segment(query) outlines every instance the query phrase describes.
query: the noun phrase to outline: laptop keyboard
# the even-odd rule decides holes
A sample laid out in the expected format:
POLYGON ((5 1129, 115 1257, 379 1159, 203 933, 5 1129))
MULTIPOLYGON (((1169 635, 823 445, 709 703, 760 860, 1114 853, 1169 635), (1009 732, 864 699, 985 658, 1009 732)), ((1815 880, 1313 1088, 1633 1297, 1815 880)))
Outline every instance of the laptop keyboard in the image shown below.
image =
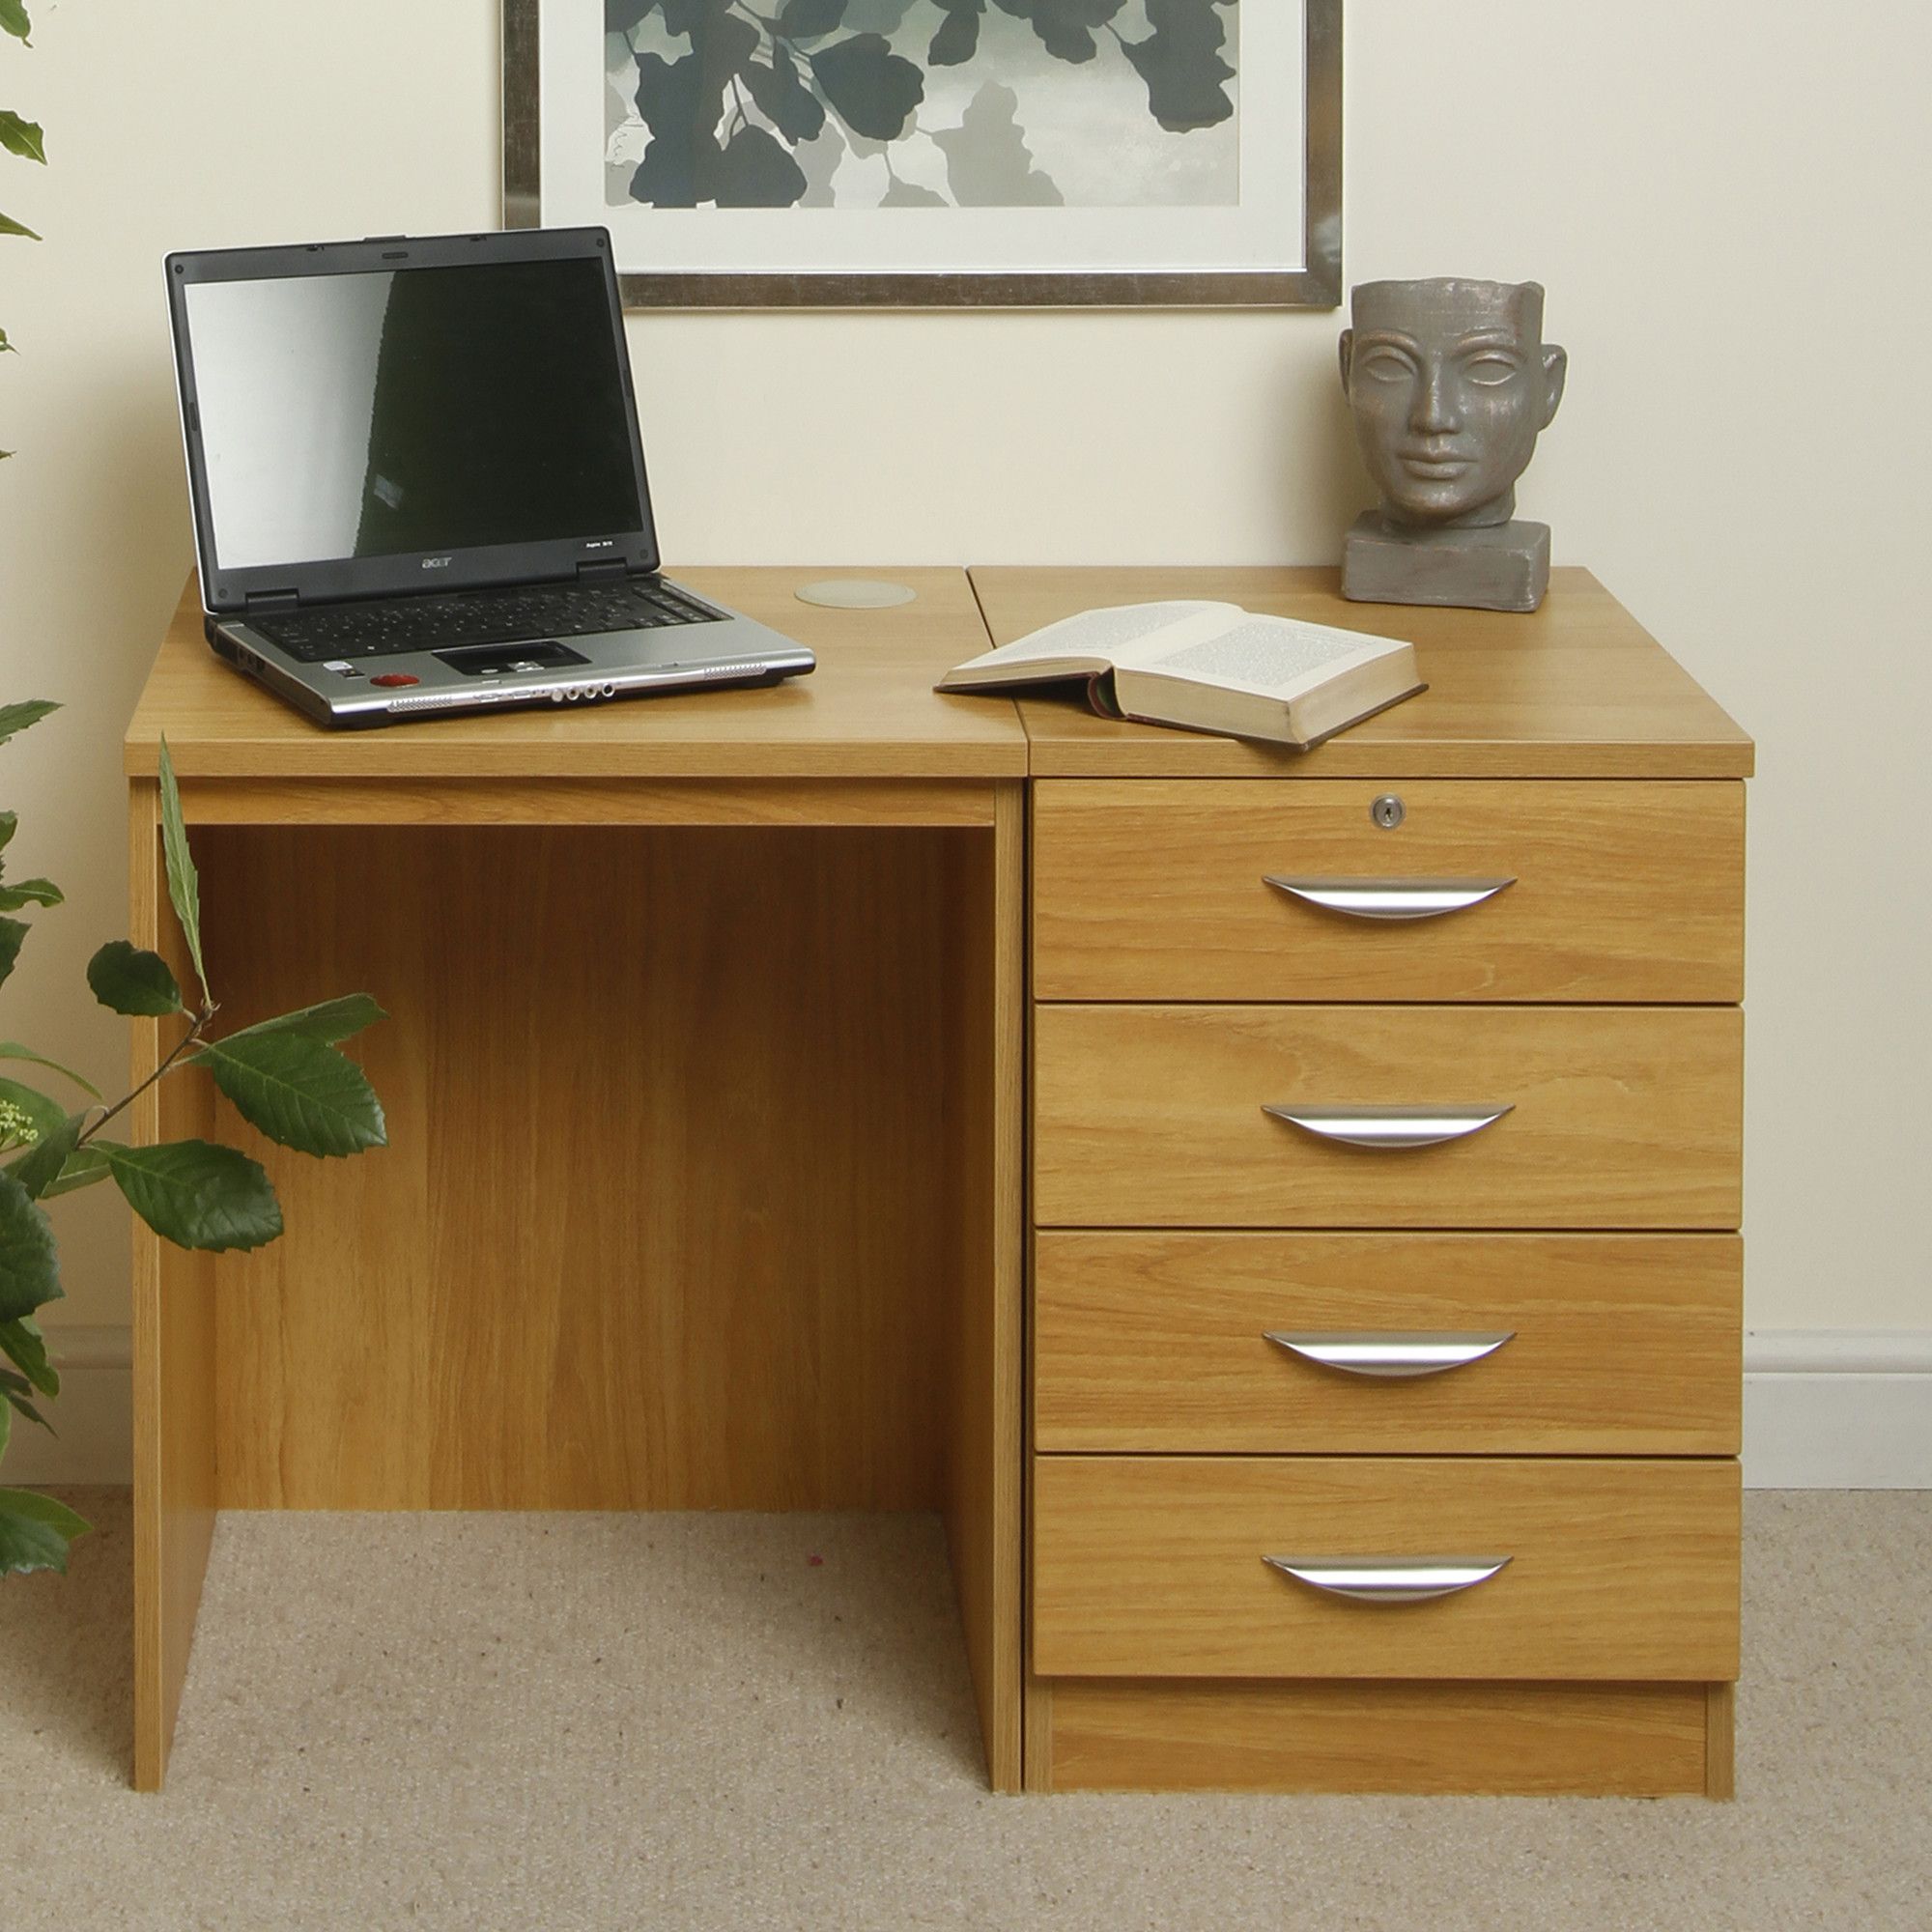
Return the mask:
POLYGON ((462 645, 532 641, 633 629, 722 621, 723 615, 657 580, 638 580, 612 583, 572 584, 426 595, 358 602, 246 618, 250 626, 301 662, 376 657, 462 645))

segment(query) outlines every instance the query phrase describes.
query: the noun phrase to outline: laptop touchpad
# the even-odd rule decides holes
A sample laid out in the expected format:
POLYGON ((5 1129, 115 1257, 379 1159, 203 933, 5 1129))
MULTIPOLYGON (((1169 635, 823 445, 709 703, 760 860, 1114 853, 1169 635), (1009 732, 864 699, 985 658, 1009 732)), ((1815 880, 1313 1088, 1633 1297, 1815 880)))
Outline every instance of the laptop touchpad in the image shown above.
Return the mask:
POLYGON ((483 676, 540 672, 557 668, 589 664, 588 658, 555 641, 454 647, 434 653, 442 662, 467 675, 483 676))

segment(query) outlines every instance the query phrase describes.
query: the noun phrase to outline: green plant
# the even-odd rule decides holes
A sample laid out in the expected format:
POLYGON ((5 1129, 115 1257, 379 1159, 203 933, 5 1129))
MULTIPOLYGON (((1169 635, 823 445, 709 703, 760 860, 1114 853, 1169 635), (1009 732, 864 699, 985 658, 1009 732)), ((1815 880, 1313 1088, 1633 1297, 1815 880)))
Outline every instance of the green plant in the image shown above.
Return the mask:
MULTIPOLYGON (((43 127, 11 110, 0 109, 0 147, 10 153, 44 165, 46 160, 43 127)), ((0 31, 28 44, 31 24, 22 0, 0 0, 0 31)), ((37 233, 0 211, 0 237, 15 237, 39 241, 37 233)), ((14 348, 4 328, 0 327, 0 352, 12 352, 14 348)), ((11 455, 12 451, 0 450, 0 460, 11 455)))
MULTIPOLYGON (((102 1133, 146 1090, 185 1067, 203 1068, 244 1121, 282 1146, 317 1156, 343 1156, 386 1144, 383 1109, 366 1077, 338 1044, 384 1014, 367 994, 335 999, 214 1037, 210 1030, 218 1010, 203 964, 198 876, 189 852, 172 762, 164 741, 159 764, 163 851, 169 896, 196 980, 197 1003, 190 1009, 166 959, 123 940, 100 947, 87 966, 87 980, 98 1001, 119 1014, 186 1022, 180 1037, 147 1079, 111 1105, 87 1078, 15 1041, 0 1040, 0 1063, 46 1069, 77 1087, 91 1101, 76 1112, 23 1081, 0 1075, 0 1456, 4 1456, 14 1414, 46 1428, 35 1399, 57 1396, 60 1382, 34 1313, 62 1294, 55 1239, 42 1202, 109 1180, 156 1234, 184 1249, 253 1249, 278 1237, 284 1223, 266 1170, 236 1149, 194 1138, 138 1148, 102 1133)), ((0 1575, 66 1567, 69 1545, 88 1525, 57 1501, 28 1492, 0 1488, 0 1575)), ((30 928, 16 912, 62 903, 61 890, 44 877, 6 883, 3 855, 16 829, 16 814, 0 811, 0 983, 11 974, 30 928)), ((43 699, 0 706, 0 746, 60 707, 43 699)), ((0 0, 1 19, 14 0, 0 0)))

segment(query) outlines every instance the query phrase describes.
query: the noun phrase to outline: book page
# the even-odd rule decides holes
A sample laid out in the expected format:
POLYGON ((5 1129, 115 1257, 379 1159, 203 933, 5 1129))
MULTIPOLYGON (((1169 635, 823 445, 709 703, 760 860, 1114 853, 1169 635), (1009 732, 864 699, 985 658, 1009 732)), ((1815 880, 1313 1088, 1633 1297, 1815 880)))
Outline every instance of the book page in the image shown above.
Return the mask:
POLYGON ((1218 603, 1179 601, 1096 609, 1064 619, 958 666, 958 670, 1018 667, 1037 660, 1065 658, 1115 658, 1137 643, 1153 642, 1178 625, 1188 624, 1187 638, 1200 633, 1189 621, 1209 612, 1239 616, 1238 608, 1218 603))
POLYGON ((1205 638, 1179 638, 1174 648, 1161 648, 1157 639, 1133 652, 1129 661, 1134 668, 1285 699, 1315 687, 1344 668, 1401 647, 1401 640, 1332 629, 1283 618, 1239 615, 1242 619, 1205 638))

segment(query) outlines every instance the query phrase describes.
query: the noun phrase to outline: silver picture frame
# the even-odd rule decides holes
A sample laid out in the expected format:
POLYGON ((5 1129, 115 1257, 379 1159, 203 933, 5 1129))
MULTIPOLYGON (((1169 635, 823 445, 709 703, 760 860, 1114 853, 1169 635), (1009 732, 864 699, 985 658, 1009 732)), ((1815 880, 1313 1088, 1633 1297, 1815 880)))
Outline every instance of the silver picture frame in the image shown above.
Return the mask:
MULTIPOLYGON (((624 305, 641 309, 795 309, 1117 308, 1337 308, 1342 299, 1343 0, 1305 0, 1304 205, 1299 268, 1270 269, 1144 268, 1072 270, 789 272, 684 270, 649 271, 619 266, 624 305)), ((544 225, 540 27, 546 6, 586 4, 586 0, 502 0, 503 225, 510 229, 544 225)))

